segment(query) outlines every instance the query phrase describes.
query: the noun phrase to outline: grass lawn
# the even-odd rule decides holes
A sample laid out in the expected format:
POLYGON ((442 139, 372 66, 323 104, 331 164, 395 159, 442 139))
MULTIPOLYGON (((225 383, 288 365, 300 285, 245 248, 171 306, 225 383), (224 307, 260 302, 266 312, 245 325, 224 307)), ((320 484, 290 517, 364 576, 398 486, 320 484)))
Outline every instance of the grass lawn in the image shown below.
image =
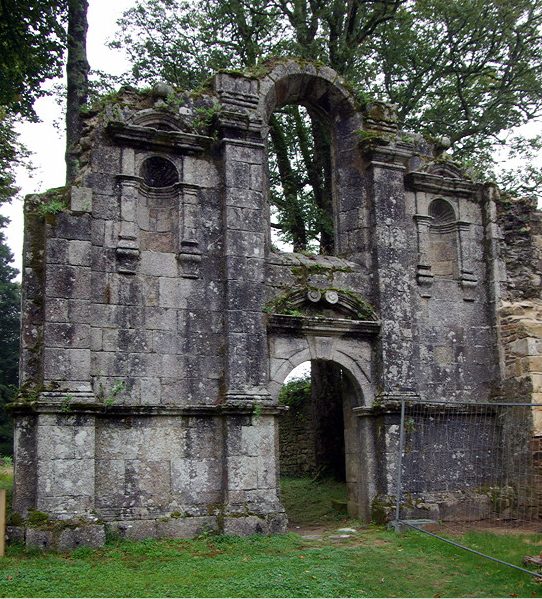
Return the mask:
MULTIPOLYGON (((0 561, 0 597, 331 597, 542 597, 542 584, 532 577, 467 553, 415 531, 401 535, 350 520, 329 508, 329 498, 342 499, 342 486, 293 479, 284 483, 283 492, 285 504, 290 508, 292 518, 303 534, 293 533, 271 537, 204 536, 194 540, 147 540, 135 543, 111 538, 105 548, 94 550, 83 548, 60 554, 28 552, 22 547, 10 547, 6 558, 0 561), (356 529, 343 538, 337 529, 346 526, 356 529), (318 526, 318 534, 304 534, 318 526)), ((517 537, 510 539, 510 560, 521 565, 522 556, 539 552, 533 545, 540 543, 540 535, 530 536, 517 543, 517 537)), ((490 546, 494 537, 486 533, 478 533, 474 539, 480 548, 490 546)))

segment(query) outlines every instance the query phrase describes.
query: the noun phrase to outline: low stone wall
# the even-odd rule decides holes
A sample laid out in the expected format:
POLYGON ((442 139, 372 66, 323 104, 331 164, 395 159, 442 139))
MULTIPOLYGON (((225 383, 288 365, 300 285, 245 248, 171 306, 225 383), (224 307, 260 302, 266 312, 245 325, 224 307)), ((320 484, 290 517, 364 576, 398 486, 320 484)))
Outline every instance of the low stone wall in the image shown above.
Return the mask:
POLYGON ((288 412, 282 415, 279 421, 280 475, 291 476, 314 476, 316 472, 315 445, 312 406, 311 402, 307 401, 300 406, 291 407, 288 412))

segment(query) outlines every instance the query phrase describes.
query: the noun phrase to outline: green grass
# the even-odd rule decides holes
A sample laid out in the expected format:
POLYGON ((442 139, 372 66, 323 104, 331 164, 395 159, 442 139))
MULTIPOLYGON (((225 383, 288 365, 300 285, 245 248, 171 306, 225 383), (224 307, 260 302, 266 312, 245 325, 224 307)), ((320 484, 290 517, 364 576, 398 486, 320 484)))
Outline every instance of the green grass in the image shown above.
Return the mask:
MULTIPOLYGON (((284 502, 303 526, 324 525, 327 531, 319 538, 310 540, 293 533, 271 537, 255 536, 244 538, 225 536, 206 536, 193 540, 149 540, 134 542, 111 538, 103 549, 82 548, 59 554, 28 551, 19 546, 9 547, 6 558, 0 560, 0 597, 366 597, 542 597, 542 586, 533 577, 477 557, 415 531, 399 535, 376 526, 360 525, 329 509, 330 499, 344 499, 343 485, 290 478, 283 483, 284 502), (358 531, 347 538, 337 538, 336 529, 344 524, 356 527, 358 531)), ((540 542, 540 534, 520 539, 508 537, 510 559, 519 565, 523 556, 537 553, 536 544, 540 542)), ((479 550, 490 549, 495 537, 486 533, 469 533, 469 542, 476 544, 479 550)))
POLYGON ((269 538, 257 536, 242 539, 224 536, 185 541, 110 542, 105 549, 95 550, 84 548, 58 555, 27 552, 19 547, 10 547, 7 558, 0 562, 0 595, 15 597, 288 597, 430 597, 437 595, 459 597, 539 597, 542 587, 528 576, 483 560, 415 532, 399 536, 373 526, 341 541, 305 541, 295 534, 282 535, 269 538))
POLYGON ((345 484, 331 480, 315 480, 307 478, 297 478, 283 477, 281 481, 281 494, 283 503, 291 523, 302 525, 326 525, 339 522, 345 519, 345 514, 332 509, 332 500, 346 501, 346 493, 345 484))

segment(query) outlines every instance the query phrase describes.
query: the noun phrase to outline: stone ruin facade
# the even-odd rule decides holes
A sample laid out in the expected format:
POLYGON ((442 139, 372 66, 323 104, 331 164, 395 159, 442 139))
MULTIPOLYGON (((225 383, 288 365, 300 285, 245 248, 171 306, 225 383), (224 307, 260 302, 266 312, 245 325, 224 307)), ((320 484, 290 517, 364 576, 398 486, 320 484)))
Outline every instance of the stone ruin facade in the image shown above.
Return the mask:
MULTIPOLYGON (((332 362, 345 374, 342 392, 348 510, 352 516, 371 521, 375 497, 394 496, 398 414, 400 398, 477 402, 505 397, 509 401, 542 401, 542 304, 540 293, 542 234, 540 214, 532 203, 502 201, 495 186, 475 184, 444 155, 438 156, 421 136, 401 133, 392 106, 377 103, 360 108, 345 82, 331 69, 291 60, 273 65, 264 74, 218 73, 205 91, 189 94, 160 84, 147 94, 124 87, 112 101, 87 113, 80 149, 80 173, 73 187, 27 198, 24 259, 21 394, 12 408, 16 420, 14 509, 23 523, 35 516, 72 525, 11 528, 31 545, 62 547, 103 543, 106 525, 128 538, 194 536, 206 530, 235 534, 284 532, 287 521, 280 497, 278 473, 278 393, 289 372, 306 360, 332 362), (291 102, 310 106, 329 127, 333 144, 335 256, 322 256, 277 252, 271 245, 268 194, 268 121, 273 110, 291 102), (61 212, 51 208, 59 199, 66 204, 61 212)), ((535 431, 542 431, 542 423, 535 412, 535 431)))

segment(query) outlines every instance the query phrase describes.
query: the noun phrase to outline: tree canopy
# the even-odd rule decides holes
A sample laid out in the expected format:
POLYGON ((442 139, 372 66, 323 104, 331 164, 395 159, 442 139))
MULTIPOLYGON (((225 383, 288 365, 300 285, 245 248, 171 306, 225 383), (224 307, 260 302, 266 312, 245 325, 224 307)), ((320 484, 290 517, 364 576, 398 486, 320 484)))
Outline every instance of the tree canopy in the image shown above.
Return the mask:
POLYGON ((1 0, 0 5, 0 69, 0 105, 4 106, 10 114, 15 114, 33 119, 37 119, 33 107, 34 101, 44 93, 42 85, 47 79, 61 75, 65 42, 64 20, 67 0, 34 0, 30 2, 19 0, 1 0))
POLYGON ((16 120, 23 118, 36 122, 37 118, 33 105, 36 99, 46 94, 42 84, 50 78, 61 75, 65 42, 64 20, 67 0, 37 0, 30 2, 19 0, 0 0, 0 203, 10 201, 19 190, 15 185, 15 167, 29 155, 19 141, 15 129, 16 120))
MULTIPOLYGON (((171 0, 138 0, 119 22, 120 30, 112 45, 125 50, 132 64, 132 79, 145 85, 161 79, 179 87, 192 88, 219 68, 248 68, 270 56, 292 56, 324 62, 350 81, 362 101, 376 99, 396 103, 402 127, 435 138, 446 136, 452 141, 451 156, 469 166, 475 178, 495 177, 495 152, 508 141, 505 133, 542 115, 542 0, 196 0, 188 3, 171 0)), ((308 242, 295 232, 295 220, 303 219, 307 236, 323 240, 330 215, 319 200, 326 183, 325 160, 318 159, 318 152, 326 149, 314 119, 296 116, 289 107, 271 120, 271 142, 275 152, 274 167, 275 194, 273 200, 278 216, 275 226, 283 229, 300 249, 308 242), (280 153, 281 146, 292 147, 293 134, 298 140, 297 158, 280 153)), ((500 177, 512 192, 539 191, 542 187, 540 169, 531 162, 500 177)), ((519 137, 513 143, 515 153, 530 158, 540 147, 540 139, 519 137)))

